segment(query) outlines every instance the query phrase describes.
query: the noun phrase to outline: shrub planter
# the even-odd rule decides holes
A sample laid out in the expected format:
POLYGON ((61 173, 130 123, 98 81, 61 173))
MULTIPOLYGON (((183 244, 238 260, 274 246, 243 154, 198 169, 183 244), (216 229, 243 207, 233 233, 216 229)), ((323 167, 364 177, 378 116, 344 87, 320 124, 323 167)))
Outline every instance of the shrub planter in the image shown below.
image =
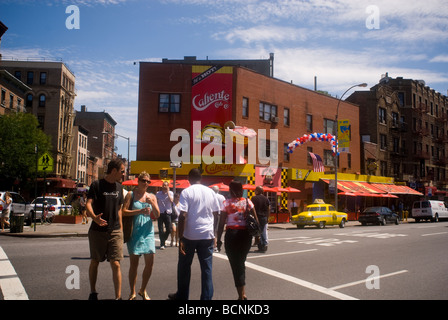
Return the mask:
POLYGON ((74 224, 78 224, 82 223, 82 216, 80 215, 55 215, 53 219, 53 223, 59 223, 74 224))

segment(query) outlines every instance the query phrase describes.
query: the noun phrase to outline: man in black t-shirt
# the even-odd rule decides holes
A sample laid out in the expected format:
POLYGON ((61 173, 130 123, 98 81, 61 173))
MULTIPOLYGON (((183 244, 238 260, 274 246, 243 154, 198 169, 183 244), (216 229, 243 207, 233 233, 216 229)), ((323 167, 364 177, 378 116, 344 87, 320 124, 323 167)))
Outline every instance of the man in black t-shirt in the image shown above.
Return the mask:
POLYGON ((122 179, 125 169, 123 162, 119 159, 114 159, 108 165, 107 173, 105 178, 93 182, 88 193, 86 206, 87 214, 93 219, 88 234, 91 259, 89 270, 89 278, 91 290, 89 300, 97 300, 96 283, 99 263, 107 259, 110 263, 112 269, 115 292, 115 299, 121 299, 121 272, 120 261, 123 257, 122 249, 123 245, 122 218, 123 191, 122 186, 118 181, 122 179))
POLYGON ((268 222, 270 211, 270 203, 267 197, 263 195, 263 186, 257 186, 255 190, 255 196, 251 198, 252 203, 253 202, 258 218, 260 225, 261 231, 260 240, 258 244, 258 248, 260 252, 266 252, 268 245, 268 236, 267 232, 268 222))

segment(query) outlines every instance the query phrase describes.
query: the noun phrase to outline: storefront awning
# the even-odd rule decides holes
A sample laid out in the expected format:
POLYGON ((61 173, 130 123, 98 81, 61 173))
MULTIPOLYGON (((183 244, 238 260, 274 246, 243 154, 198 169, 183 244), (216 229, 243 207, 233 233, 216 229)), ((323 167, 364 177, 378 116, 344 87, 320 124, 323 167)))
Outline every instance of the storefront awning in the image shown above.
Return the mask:
MULTIPOLYGON (((373 183, 354 181, 338 181, 338 190, 343 192, 347 192, 360 194, 374 196, 380 194, 408 194, 422 196, 423 194, 409 187, 405 186, 391 184, 373 183)), ((322 179, 325 183, 330 183, 330 179, 322 179)))
POLYGON ((423 194, 407 186, 388 184, 382 184, 374 183, 375 186, 383 190, 388 193, 395 194, 409 194, 414 195, 423 196, 423 194))

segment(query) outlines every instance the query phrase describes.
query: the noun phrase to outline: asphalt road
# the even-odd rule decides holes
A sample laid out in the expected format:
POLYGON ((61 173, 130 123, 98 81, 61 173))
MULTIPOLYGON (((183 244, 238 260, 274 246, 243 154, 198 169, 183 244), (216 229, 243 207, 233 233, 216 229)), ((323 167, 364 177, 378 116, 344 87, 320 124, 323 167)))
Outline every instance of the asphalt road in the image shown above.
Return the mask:
MULTIPOLYGON (((271 228, 269 250, 264 254, 255 252, 255 246, 249 254, 247 262, 247 294, 250 300, 344 300, 348 299, 373 300, 448 300, 448 222, 433 223, 405 223, 398 225, 376 226, 363 226, 353 223, 346 228, 330 227, 320 230, 310 226, 300 231, 292 227, 284 229, 271 228)), ((61 300, 86 300, 89 294, 88 270, 89 254, 87 238, 28 238, 2 237, 0 243, 0 299, 61 300)), ((168 247, 165 251, 157 250, 153 273, 147 290, 152 300, 166 300, 168 293, 176 291, 177 248, 168 247)), ((215 292, 214 300, 233 300, 237 298, 230 267, 224 251, 215 255, 213 263, 215 292)), ((99 299, 113 299, 112 273, 107 262, 100 264, 98 283, 99 299)), ((200 295, 200 280, 199 263, 194 258, 190 298, 197 301, 200 295)), ((123 281, 123 298, 127 298, 129 294, 127 275, 130 260, 125 249, 125 258, 122 263, 123 281)), ((144 266, 141 260, 138 279, 144 266)))

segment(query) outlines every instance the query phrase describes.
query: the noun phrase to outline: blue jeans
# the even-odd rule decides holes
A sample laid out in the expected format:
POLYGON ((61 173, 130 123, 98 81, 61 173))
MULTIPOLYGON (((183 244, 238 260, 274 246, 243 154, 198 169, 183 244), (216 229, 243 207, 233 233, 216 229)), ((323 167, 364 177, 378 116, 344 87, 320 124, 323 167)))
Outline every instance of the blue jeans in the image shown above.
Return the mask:
POLYGON ((198 257, 201 269, 201 300, 211 300, 213 296, 212 265, 214 239, 206 240, 189 240, 184 238, 181 240, 184 244, 185 255, 179 253, 178 268, 177 272, 178 290, 176 296, 176 300, 188 300, 191 274, 191 266, 195 251, 197 252, 198 257))

